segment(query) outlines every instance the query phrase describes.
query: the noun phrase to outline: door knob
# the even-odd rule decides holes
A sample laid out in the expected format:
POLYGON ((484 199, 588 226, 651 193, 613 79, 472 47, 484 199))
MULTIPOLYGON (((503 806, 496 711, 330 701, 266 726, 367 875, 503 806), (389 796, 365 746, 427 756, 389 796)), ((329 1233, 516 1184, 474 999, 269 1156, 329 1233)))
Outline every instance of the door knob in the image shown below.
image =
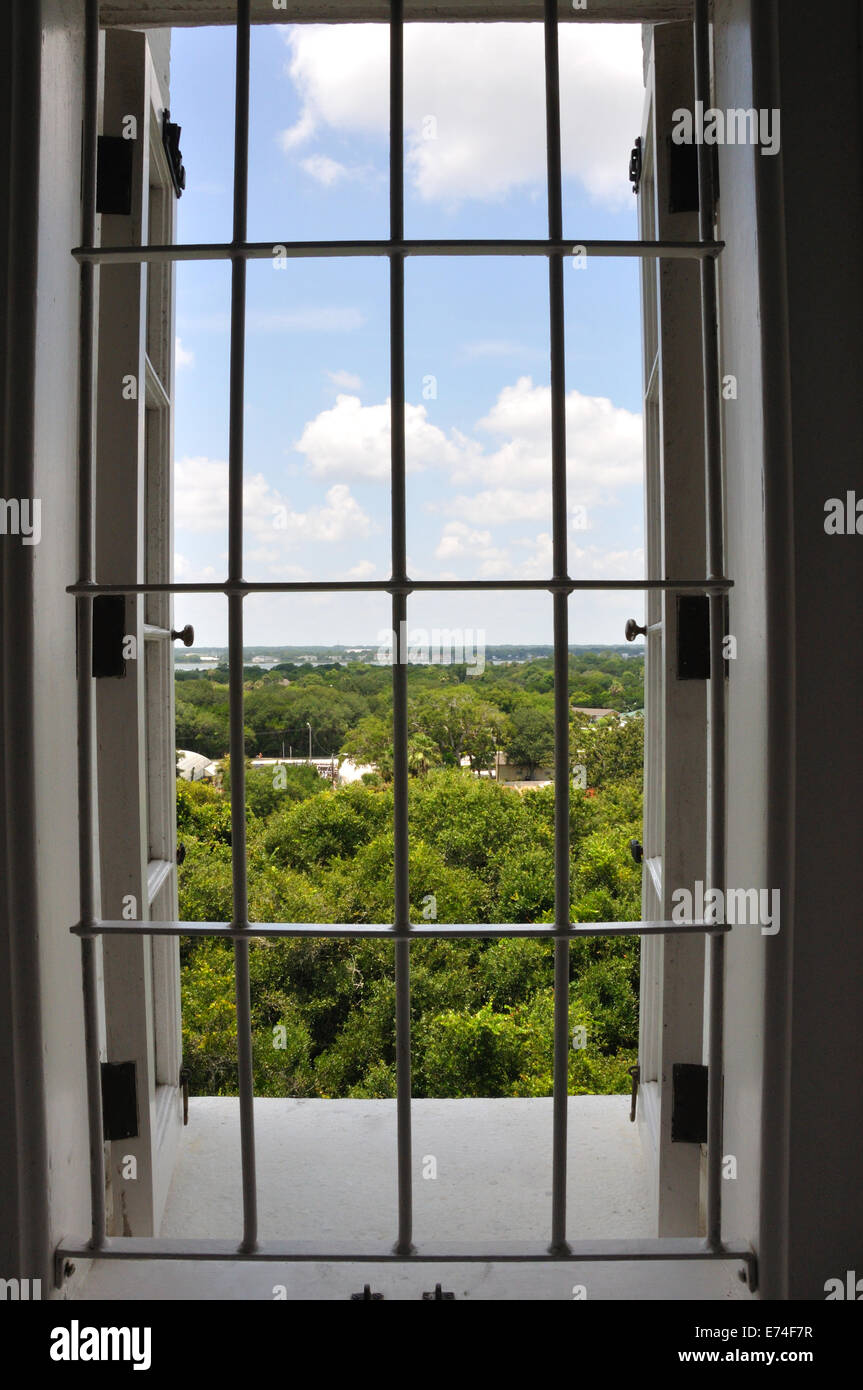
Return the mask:
POLYGON ((628 642, 633 642, 640 635, 645 637, 647 630, 646 626, 639 626, 635 619, 630 618, 626 623, 625 628, 625 637, 628 642))
POLYGON ((181 630, 172 630, 170 635, 172 641, 181 640, 186 647, 190 647, 194 642, 194 629, 192 625, 187 625, 181 630))

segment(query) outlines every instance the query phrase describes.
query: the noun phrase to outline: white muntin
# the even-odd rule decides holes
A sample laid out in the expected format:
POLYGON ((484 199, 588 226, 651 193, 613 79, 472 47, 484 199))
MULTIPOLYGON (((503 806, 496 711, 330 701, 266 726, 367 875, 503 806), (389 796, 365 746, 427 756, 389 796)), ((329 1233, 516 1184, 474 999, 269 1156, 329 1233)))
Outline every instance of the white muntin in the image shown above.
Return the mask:
POLYGON ((678 145, 758 145, 762 155, 776 155, 780 148, 780 134, 781 114, 779 109, 730 108, 726 110, 705 106, 704 101, 695 101, 694 111, 678 107, 673 113, 672 141, 678 145))

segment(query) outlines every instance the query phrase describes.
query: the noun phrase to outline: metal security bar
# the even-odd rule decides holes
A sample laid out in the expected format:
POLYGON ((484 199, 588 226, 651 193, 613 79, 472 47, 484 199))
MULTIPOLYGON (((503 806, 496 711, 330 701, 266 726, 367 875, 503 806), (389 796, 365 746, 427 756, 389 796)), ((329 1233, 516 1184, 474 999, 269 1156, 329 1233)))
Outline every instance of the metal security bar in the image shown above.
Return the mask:
MULTIPOLYGON (((576 591, 695 591, 709 596, 712 652, 709 711, 710 881, 724 883, 725 768, 722 596, 733 586, 724 573, 716 273, 722 243, 714 240, 714 193, 710 151, 699 146, 700 229, 697 242, 589 241, 577 243, 588 255, 697 260, 701 274, 707 499, 708 575, 676 579, 576 580, 568 575, 567 538, 564 292, 564 261, 574 244, 563 238, 557 0, 544 0, 548 213, 546 240, 404 240, 404 2, 390 1, 390 239, 383 241, 247 243, 250 39, 250 0, 238 0, 236 11, 236 73, 233 241, 228 245, 97 247, 95 241, 99 0, 87 0, 82 245, 72 252, 80 265, 79 575, 67 591, 75 595, 79 623, 78 724, 79 760, 80 920, 71 930, 81 937, 91 1166, 91 1238, 63 1240, 55 1253, 58 1284, 69 1258, 292 1261, 571 1262, 722 1259, 745 1263, 750 1288, 756 1288, 757 1259, 747 1243, 721 1241, 721 1196, 724 926, 662 921, 580 924, 570 922, 568 597, 576 591), (248 918, 243 721, 243 599, 251 593, 389 592, 396 643, 392 675, 394 743, 394 922, 367 924, 251 923, 248 918), (549 591, 554 609, 555 916, 552 924, 444 924, 410 921, 407 734, 407 610, 410 593, 451 591, 549 591), (246 261, 274 255, 297 257, 386 256, 390 268, 392 573, 385 581, 249 582, 243 579, 242 514, 246 261), (537 255, 548 259, 552 421, 553 575, 539 580, 411 580, 406 567, 404 262, 408 256, 537 255), (100 594, 221 593, 228 597, 233 916, 230 924, 102 920, 98 900, 94 698, 91 671, 93 599, 100 594), (398 1225, 394 1243, 377 1248, 258 1241, 249 966, 250 937, 383 938, 395 941, 398 1225), (410 949, 413 938, 546 938, 554 942, 554 1050, 552 1190, 549 1236, 487 1250, 450 1244, 444 1249, 412 1244, 410 949), (94 564, 94 479, 95 295, 99 265, 221 259, 232 261, 229 444, 229 574, 223 583, 96 583, 94 564), (676 935, 696 932, 710 935, 707 1238, 567 1241, 568 986, 571 941, 587 937, 676 935), (244 1230, 240 1239, 107 1238, 106 1227, 98 1017, 97 938, 130 934, 221 938, 234 942, 244 1230)), ((694 46, 696 99, 709 99, 708 0, 695 0, 694 46)))

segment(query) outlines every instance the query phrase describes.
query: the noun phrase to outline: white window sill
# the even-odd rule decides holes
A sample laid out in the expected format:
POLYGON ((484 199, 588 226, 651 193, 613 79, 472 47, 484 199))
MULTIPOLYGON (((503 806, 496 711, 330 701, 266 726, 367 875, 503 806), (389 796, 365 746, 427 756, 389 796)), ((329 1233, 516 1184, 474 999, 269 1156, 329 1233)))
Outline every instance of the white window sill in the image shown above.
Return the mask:
MULTIPOLYGON (((86 1299, 272 1299, 275 1285, 285 1285, 289 1300, 344 1300, 369 1282, 388 1299, 414 1300, 440 1282, 460 1298, 482 1300, 571 1300, 573 1285, 585 1285, 588 1299, 721 1299, 749 1297, 732 1264, 644 1262, 573 1265, 430 1265, 258 1264, 95 1261, 80 1296, 86 1299)), ((551 1101, 539 1100, 419 1100, 413 1106, 415 1240, 474 1242, 479 1246, 546 1235, 550 1216, 551 1101), (421 1178, 425 1156, 437 1159, 437 1178, 421 1178)), ((261 1238, 350 1242, 385 1239, 395 1231, 395 1104, 387 1101, 260 1100, 255 1102, 261 1238)), ((648 1168, 639 1126, 629 1124, 629 1098, 585 1096, 570 1099, 569 1232, 572 1238, 652 1236, 656 1230, 649 1197, 648 1168)), ((160 1235, 173 1237, 231 1235, 241 1229, 238 1101, 234 1099, 192 1099, 160 1235)))

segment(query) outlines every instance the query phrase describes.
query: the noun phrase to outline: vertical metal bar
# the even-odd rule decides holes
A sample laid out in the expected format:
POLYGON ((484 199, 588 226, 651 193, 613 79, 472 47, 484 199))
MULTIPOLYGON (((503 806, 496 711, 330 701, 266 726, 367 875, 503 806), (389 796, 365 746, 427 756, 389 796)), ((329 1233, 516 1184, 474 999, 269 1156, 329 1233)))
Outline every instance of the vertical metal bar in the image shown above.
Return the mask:
MULTIPOLYGON (((555 922, 558 927, 570 927, 569 853, 569 703, 568 594, 553 594, 554 625, 555 836, 555 922)), ((549 259, 552 516, 554 580, 566 580, 568 571, 566 447, 565 353, 563 257, 552 254, 549 259)), ((570 942, 556 940, 554 948, 554 1054, 552 1172, 552 1218, 551 1251, 566 1252, 566 1241, 570 942)), ((545 73, 547 145, 547 186, 549 239, 562 240, 562 205, 559 68, 557 0, 545 0, 545 73)))
MULTIPOLYGON (((78 631, 78 713, 79 890, 81 924, 91 924, 98 919, 100 906, 97 873, 96 765, 94 724, 95 696, 92 674, 93 626, 93 596, 83 595, 76 600, 78 631)), ((94 452, 95 437, 96 266, 82 263, 80 278, 79 347, 78 496, 78 555, 79 583, 92 584, 95 580, 94 452)), ((98 947, 96 938, 82 938, 82 972, 90 1159, 92 1247, 103 1245, 106 1232, 105 1187, 99 1032, 98 947)), ((99 50, 99 0, 87 0, 85 24, 82 221, 82 245, 95 244, 99 50)))
MULTIPOLYGON (((708 579, 724 577, 724 544, 717 294, 717 270, 712 257, 701 262, 702 343, 704 404, 707 552, 708 579)), ((726 789, 725 724, 724 595, 712 592, 709 597, 711 660, 709 690, 708 778, 708 874, 710 887, 725 889, 726 789)), ((708 1135, 707 1166, 707 1238, 710 1249, 721 1249, 721 1208, 723 1109, 723 1032, 725 945, 723 933, 712 933, 709 940, 708 1135)), ((710 45, 708 0, 696 0, 694 31, 695 98, 706 110, 710 105, 710 45)), ((715 204, 713 146, 698 144, 699 230, 702 241, 714 240, 715 204)))
MULTIPOLYGON (((397 1254, 412 1251, 411 1027, 410 1008, 410 934, 407 726, 407 596, 403 593, 392 594, 393 653, 394 925, 403 936, 395 942, 397 1111, 398 1225, 397 1254)), ((404 307, 404 256, 395 254, 390 259, 391 439, 391 506, 392 578, 400 582, 406 578, 404 307)), ((391 0, 390 39, 390 238, 400 242, 404 236, 404 51, 403 0, 391 0)))
MULTIPOLYGON (((233 914, 234 926, 248 926, 247 846, 246 842, 243 659, 243 595, 229 594, 229 679, 233 914)), ((236 584, 242 581, 243 551, 244 394, 245 347, 246 259, 236 256, 232 261, 232 280, 229 406, 229 579, 236 584)), ((254 1250, 257 1243, 257 1204, 254 1117, 254 1094, 248 941, 235 942, 235 985, 244 1226, 242 1250, 254 1250)), ((237 0, 233 245, 243 244, 247 233, 249 91, 250 49, 250 0, 237 0)))

